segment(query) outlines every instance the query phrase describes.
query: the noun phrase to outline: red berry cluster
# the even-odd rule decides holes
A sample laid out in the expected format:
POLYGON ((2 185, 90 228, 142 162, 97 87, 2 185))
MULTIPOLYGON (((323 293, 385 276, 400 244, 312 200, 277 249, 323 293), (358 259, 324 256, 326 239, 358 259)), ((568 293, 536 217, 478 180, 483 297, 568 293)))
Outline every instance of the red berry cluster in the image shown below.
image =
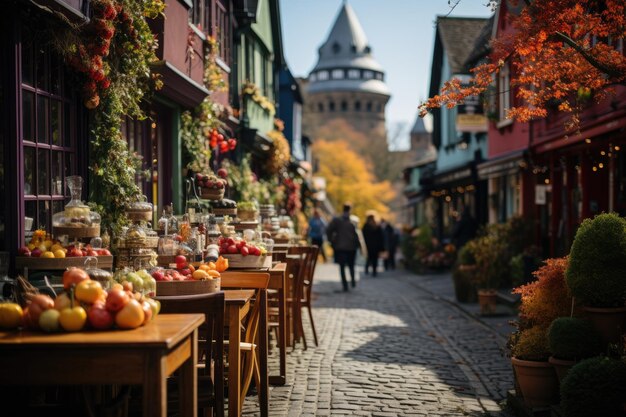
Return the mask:
POLYGON ((111 82, 105 71, 103 58, 108 56, 110 44, 112 38, 115 32, 115 28, 113 23, 121 9, 115 6, 112 0, 97 0, 92 2, 93 14, 93 18, 86 28, 86 32, 90 34, 88 43, 79 45, 75 55, 71 57, 69 63, 73 69, 80 73, 85 74, 87 78, 83 86, 83 95, 85 99, 85 106, 90 109, 96 108, 99 104, 100 100, 99 92, 103 91, 109 88, 111 82))
POLYGON ((210 142, 209 142, 211 149, 215 149, 219 148, 219 153, 225 153, 231 151, 235 149, 237 144, 237 140, 233 138, 225 139, 223 134, 219 133, 217 129, 213 129, 210 134, 210 142))

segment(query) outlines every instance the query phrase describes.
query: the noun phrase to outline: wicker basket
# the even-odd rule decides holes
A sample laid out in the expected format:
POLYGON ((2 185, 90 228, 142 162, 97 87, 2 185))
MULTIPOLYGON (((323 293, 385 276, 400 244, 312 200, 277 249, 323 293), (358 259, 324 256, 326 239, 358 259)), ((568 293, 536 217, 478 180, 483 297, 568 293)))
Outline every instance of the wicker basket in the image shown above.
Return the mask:
MULTIPOLYGON (((268 259, 268 255, 255 256, 251 255, 243 256, 239 254, 221 254, 224 258, 228 259, 229 263, 229 268, 259 268, 267 266, 266 262, 268 259)), ((271 255, 270 258, 270 267, 271 265, 271 255)))
POLYGON ((126 211, 126 214, 130 221, 147 221, 151 222, 153 219, 153 212, 151 211, 126 211))
POLYGON ((256 221, 256 220, 258 216, 258 211, 256 210, 242 210, 238 208, 237 211, 237 217, 242 221, 256 221))
POLYGON ((167 281, 157 281, 156 296, 167 296, 188 295, 212 293, 220 291, 221 285, 220 287, 221 281, 220 278, 205 280, 167 281))
POLYGON ((225 192, 225 188, 218 189, 201 187, 200 190, 200 196, 202 199, 215 200, 221 200, 224 196, 225 192))

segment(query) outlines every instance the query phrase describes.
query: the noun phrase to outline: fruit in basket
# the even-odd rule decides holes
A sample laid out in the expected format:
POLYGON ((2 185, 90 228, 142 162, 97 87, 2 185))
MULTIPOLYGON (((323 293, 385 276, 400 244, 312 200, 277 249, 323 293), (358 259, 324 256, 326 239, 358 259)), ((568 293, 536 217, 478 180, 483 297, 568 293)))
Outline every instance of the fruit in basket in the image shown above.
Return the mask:
POLYGON ((133 299, 128 302, 115 316, 115 322, 117 326, 123 329, 132 329, 136 328, 140 326, 144 323, 145 318, 145 314, 142 305, 138 301, 133 299))
POLYGON ((99 256, 111 256, 111 252, 107 249, 105 248, 103 249, 98 249, 97 251, 99 256))
POLYGON ((41 249, 40 249, 36 247, 31 252, 31 256, 34 257, 40 257, 42 253, 41 249))
POLYGON ((80 301, 85 303, 92 304, 98 300, 105 298, 105 293, 100 282, 89 279, 81 282, 76 286, 75 293, 75 297, 80 301))
POLYGON ((20 247, 17 251, 17 254, 20 256, 31 256, 31 251, 28 246, 22 246, 24 247, 20 247))
POLYGON ((67 257, 81 257, 83 256, 83 252, 77 247, 71 246, 68 250, 66 254, 67 257))
POLYGON ((219 256, 216 262, 215 263, 215 269, 219 272, 223 272, 228 269, 229 265, 229 263, 228 259, 223 257, 224 256, 219 256))
POLYGON ((20 305, 13 303, 0 303, 0 328, 9 329, 17 328, 20 324, 23 318, 24 312, 20 305))
POLYGON ((73 285, 78 285, 80 282, 91 279, 90 278, 86 271, 80 268, 75 267, 71 267, 64 272, 62 277, 63 285, 64 289, 66 290, 70 289, 73 285))
POLYGON ((142 308, 144 313, 144 320, 141 325, 143 325, 147 324, 153 317, 153 311, 151 305, 145 300, 144 299, 141 303, 142 308))
POLYGON ((207 271, 200 269, 199 269, 194 272, 193 271, 192 278, 195 280, 205 280, 210 279, 210 276, 207 271))
POLYGON ((49 309, 41 313, 38 323, 40 328, 44 331, 49 332, 57 332, 60 328, 60 312, 55 309, 49 309))
POLYGON ((114 323, 114 316, 106 309, 106 305, 104 301, 97 301, 88 309, 87 314, 89 324, 94 328, 99 330, 103 330, 108 329, 112 327, 114 323))
POLYGON ((228 175, 228 171, 224 168, 221 168, 217 170, 217 176, 223 179, 226 179, 228 175))
POLYGON ((58 249, 54 251, 53 254, 55 258, 65 258, 66 256, 66 252, 62 249, 58 249))
POLYGON ((41 252, 43 253, 39 256, 42 258, 55 258, 55 256, 53 252, 49 251, 44 251, 46 252, 41 252))
POLYGON ((82 329, 85 325, 87 318, 87 314, 84 308, 80 306, 75 306, 72 308, 66 308, 61 311, 59 317, 59 322, 62 328, 67 331, 78 331, 82 329))
POLYGON ((129 303, 130 299, 129 295, 124 290, 116 289, 112 289, 108 291, 105 305, 106 309, 111 312, 117 312, 121 310, 125 305, 129 303))

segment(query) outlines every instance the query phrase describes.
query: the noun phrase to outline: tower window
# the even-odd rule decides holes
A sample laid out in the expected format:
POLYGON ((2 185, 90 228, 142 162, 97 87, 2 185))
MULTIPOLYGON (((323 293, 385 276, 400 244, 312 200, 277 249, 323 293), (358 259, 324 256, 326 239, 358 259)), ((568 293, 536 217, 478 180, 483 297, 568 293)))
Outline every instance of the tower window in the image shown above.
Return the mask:
POLYGON ((382 106, 379 102, 377 105, 377 112, 381 112, 382 110, 382 106))
POLYGON ((371 53, 371 48, 368 44, 364 49, 364 53, 367 54, 371 53))
POLYGON ((374 73, 371 71, 364 71, 363 73, 363 77, 366 79, 372 79, 374 77, 374 73))
POLYGON ((346 111, 348 110, 348 106, 346 101, 342 101, 341 104, 341 111, 345 112, 346 111))
POLYGON ((332 78, 335 79, 343 79, 344 77, 344 70, 342 69, 334 69, 332 72, 332 78))
POLYGON ((329 76, 328 71, 324 71, 319 71, 317 74, 317 79, 322 81, 323 80, 327 80, 329 76))
POLYGON ((340 44, 336 42, 334 44, 333 42, 332 49, 333 53, 338 54, 340 52, 341 48, 340 44))
POLYGON ((383 80, 383 74, 381 73, 376 73, 376 79, 381 80, 383 80))
POLYGON ((335 103, 332 101, 330 101, 328 107, 329 105, 329 110, 330 112, 334 112, 335 110, 335 103))
POLYGON ((355 101, 354 106, 355 111, 361 111, 361 102, 359 101, 355 101))
POLYGON ((312 73, 309 78, 309 81, 313 82, 316 81, 316 74, 314 73, 312 73))
POLYGON ((356 69, 352 69, 348 70, 348 78, 351 79, 356 79, 360 78, 360 70, 356 69))
POLYGON ((366 110, 367 112, 371 112, 372 110, 372 102, 367 102, 366 105, 366 110))
POLYGON ((324 107, 323 103, 319 102, 321 103, 318 103, 318 111, 321 112, 319 113, 324 112, 324 107))

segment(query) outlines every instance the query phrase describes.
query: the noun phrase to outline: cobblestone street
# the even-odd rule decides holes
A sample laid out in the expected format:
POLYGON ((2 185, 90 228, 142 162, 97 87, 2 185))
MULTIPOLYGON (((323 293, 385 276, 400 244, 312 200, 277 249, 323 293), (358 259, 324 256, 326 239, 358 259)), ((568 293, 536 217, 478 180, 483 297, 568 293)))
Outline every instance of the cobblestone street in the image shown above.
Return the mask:
MULTIPOLYGON (((337 416, 346 415, 369 416, 505 416, 500 404, 513 384, 510 362, 502 353, 505 342, 504 334, 509 330, 505 324, 511 317, 502 316, 483 321, 474 317, 471 304, 461 307, 450 301, 451 284, 450 275, 417 276, 403 271, 383 272, 376 278, 364 275, 359 268, 357 288, 347 293, 339 292, 340 284, 336 264, 318 264, 314 289, 314 314, 320 345, 316 348, 305 316, 309 347, 305 352, 300 344, 288 354, 288 385, 281 387, 272 387, 270 395, 270 416, 337 416)), ((255 396, 248 395, 244 407, 244 416, 258 415, 255 396)), ((277 368, 275 350, 270 360, 270 371, 277 368)))

